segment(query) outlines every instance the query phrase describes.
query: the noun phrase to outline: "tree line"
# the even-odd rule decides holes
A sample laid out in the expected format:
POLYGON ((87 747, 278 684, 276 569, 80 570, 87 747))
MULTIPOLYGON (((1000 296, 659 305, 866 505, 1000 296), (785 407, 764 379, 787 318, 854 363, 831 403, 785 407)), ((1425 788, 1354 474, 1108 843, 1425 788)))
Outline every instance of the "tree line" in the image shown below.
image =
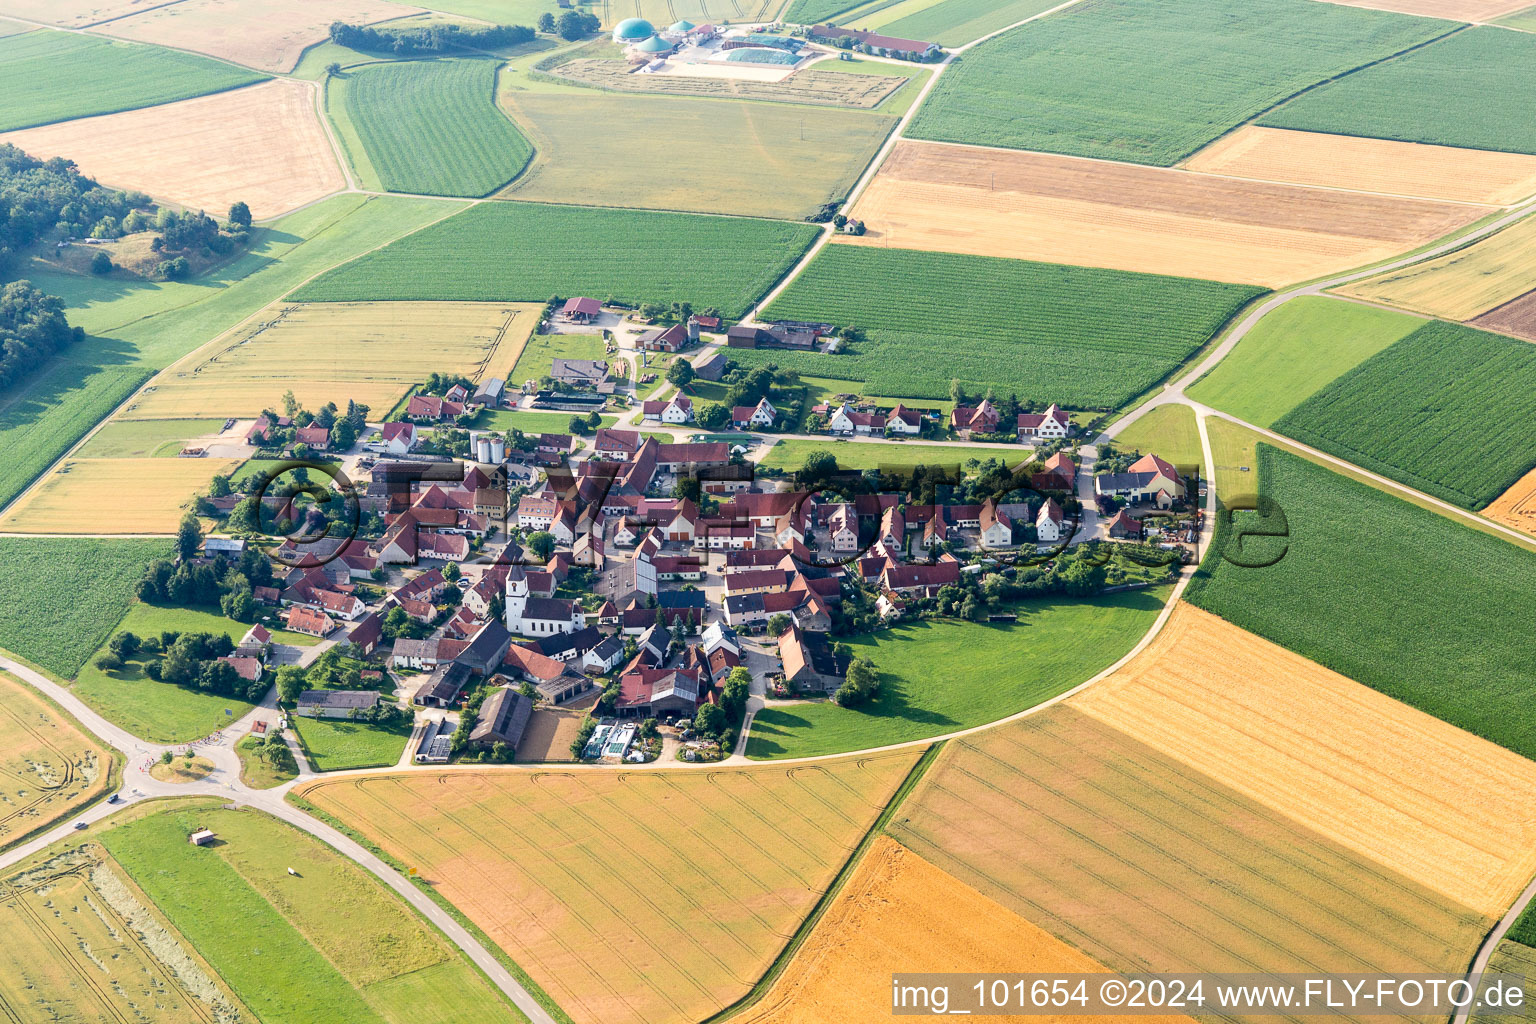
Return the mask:
POLYGON ((516 45, 533 40, 536 34, 532 27, 517 25, 464 25, 448 23, 411 28, 392 28, 349 24, 337 21, 332 24, 329 32, 331 41, 354 50, 408 56, 491 49, 516 45))

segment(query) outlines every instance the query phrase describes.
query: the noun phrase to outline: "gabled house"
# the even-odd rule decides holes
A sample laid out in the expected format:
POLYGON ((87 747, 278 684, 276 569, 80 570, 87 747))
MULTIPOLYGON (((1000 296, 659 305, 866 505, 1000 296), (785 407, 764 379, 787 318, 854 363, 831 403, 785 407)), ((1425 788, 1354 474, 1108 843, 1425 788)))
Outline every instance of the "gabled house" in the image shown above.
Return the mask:
POLYGON ((754 406, 743 406, 733 407, 732 416, 732 424, 735 429, 741 430, 772 427, 778 415, 777 411, 765 396, 754 406))
POLYGON ((1012 520, 1000 510, 994 498, 988 497, 984 502, 979 513, 978 524, 980 531, 980 540, 983 548, 994 549, 1010 547, 1013 542, 1013 527, 1012 520))
POLYGON ((888 434, 896 434, 910 436, 916 436, 921 433, 922 415, 919 411, 907 408, 899 403, 886 418, 886 430, 888 434))
POLYGON ((1052 498, 1047 498, 1037 514, 1035 522, 1038 541, 1042 543, 1055 543, 1061 540, 1065 534, 1064 513, 1060 505, 1052 498))
POLYGON ((629 462, 639 450, 642 439, 639 431, 632 431, 605 427, 598 429, 594 438, 594 454, 597 459, 605 461, 622 462, 629 462))
POLYGON ((1185 493, 1183 481, 1172 465, 1154 454, 1148 454, 1137 460, 1123 473, 1098 475, 1095 479, 1095 493, 1119 498, 1137 504, 1150 501, 1160 508, 1166 508, 1185 493))
POLYGON ((1020 442, 1031 443, 1038 440, 1056 440, 1065 438, 1071 434, 1071 423, 1069 415, 1053 402, 1043 413, 1020 413, 1017 417, 1017 432, 1020 442))
POLYGON ((1130 516, 1126 509, 1120 509, 1107 524, 1107 533, 1110 538, 1120 540, 1141 540, 1144 535, 1143 525, 1140 519, 1130 516))
POLYGON ((679 323, 663 329, 657 329, 645 332, 636 338, 637 347, 645 350, 667 352, 678 352, 690 342, 687 324, 679 323))
POLYGON ((642 419, 674 425, 680 425, 693 422, 695 416, 691 397, 683 395, 676 395, 666 400, 648 401, 642 402, 642 419))
POLYGON ((305 445, 316 451, 324 451, 329 447, 331 431, 327 428, 311 424, 313 425, 298 428, 296 432, 296 442, 305 445))
POLYGON ((786 682, 800 690, 831 692, 838 688, 846 675, 849 659, 845 656, 840 658, 825 632, 803 630, 799 625, 793 625, 779 637, 778 650, 783 665, 786 682))
POLYGON ((409 453, 415 446, 418 440, 417 432, 415 424, 410 422, 400 422, 383 424, 381 440, 385 449, 389 454, 402 455, 409 453))
POLYGON ((857 411, 845 404, 830 412, 828 423, 828 431, 834 435, 845 436, 875 436, 884 434, 888 420, 883 414, 857 411))
POLYGON ((997 431, 1000 415, 994 404, 985 399, 976 407, 956 405, 951 414, 951 426, 962 439, 967 438, 974 433, 990 434, 997 431))
POLYGON ((301 605, 294 605, 289 608, 285 626, 290 631, 323 638, 335 628, 335 623, 326 613, 301 605))

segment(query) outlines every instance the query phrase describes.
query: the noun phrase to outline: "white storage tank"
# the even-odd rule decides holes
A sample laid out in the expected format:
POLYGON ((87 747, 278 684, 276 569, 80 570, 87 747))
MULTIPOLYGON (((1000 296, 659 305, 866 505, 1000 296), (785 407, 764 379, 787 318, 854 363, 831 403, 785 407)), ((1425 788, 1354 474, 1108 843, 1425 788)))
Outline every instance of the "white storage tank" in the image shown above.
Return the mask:
POLYGON ((495 464, 499 464, 504 462, 506 458, 505 449, 505 443, 503 439, 498 437, 489 439, 488 443, 489 451, 489 460, 485 460, 495 464))
POLYGON ((479 463, 489 463, 491 460, 491 446, 490 439, 482 436, 476 441, 476 458, 479 463))

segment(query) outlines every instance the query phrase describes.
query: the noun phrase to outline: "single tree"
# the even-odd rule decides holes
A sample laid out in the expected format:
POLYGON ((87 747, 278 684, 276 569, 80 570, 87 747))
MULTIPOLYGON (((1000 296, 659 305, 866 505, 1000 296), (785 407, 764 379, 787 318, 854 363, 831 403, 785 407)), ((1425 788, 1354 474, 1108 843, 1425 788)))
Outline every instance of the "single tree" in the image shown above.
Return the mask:
POLYGON ((556 30, 556 22, 553 14, 546 11, 540 15, 537 24, 538 31, 548 34, 553 34, 556 30))
POLYGON ((554 537, 548 531, 538 531, 527 537, 526 548, 531 552, 541 561, 547 561, 553 554, 556 542, 554 537))
POLYGON ((106 252, 98 250, 93 256, 90 265, 90 272, 97 275, 105 275, 110 273, 114 269, 114 265, 110 257, 106 252))
POLYGON ((695 372, 693 366, 687 359, 678 358, 668 370, 666 376, 668 381, 680 388, 685 388, 695 379, 695 372))
POLYGON ((443 578, 449 582, 457 582, 461 577, 462 571, 458 563, 454 562, 448 562, 443 568, 442 572, 443 578))
POLYGON ((229 211, 228 219, 231 224, 241 227, 249 227, 252 222, 251 212, 247 204, 243 201, 235 201, 229 211))
POLYGON ((177 541, 177 550, 183 560, 189 560, 196 555, 202 544, 202 530, 194 511, 188 510, 183 516, 178 528, 177 541))

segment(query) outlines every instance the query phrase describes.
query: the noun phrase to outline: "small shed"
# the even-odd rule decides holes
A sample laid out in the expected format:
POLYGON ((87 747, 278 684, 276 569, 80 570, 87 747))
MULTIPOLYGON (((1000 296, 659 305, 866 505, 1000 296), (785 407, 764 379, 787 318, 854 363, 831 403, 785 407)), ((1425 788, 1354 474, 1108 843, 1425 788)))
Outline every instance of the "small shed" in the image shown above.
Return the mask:
POLYGON ((212 842, 216 837, 215 833, 209 829, 203 828, 195 831, 190 834, 188 840, 191 845, 198 846, 203 846, 212 842))

